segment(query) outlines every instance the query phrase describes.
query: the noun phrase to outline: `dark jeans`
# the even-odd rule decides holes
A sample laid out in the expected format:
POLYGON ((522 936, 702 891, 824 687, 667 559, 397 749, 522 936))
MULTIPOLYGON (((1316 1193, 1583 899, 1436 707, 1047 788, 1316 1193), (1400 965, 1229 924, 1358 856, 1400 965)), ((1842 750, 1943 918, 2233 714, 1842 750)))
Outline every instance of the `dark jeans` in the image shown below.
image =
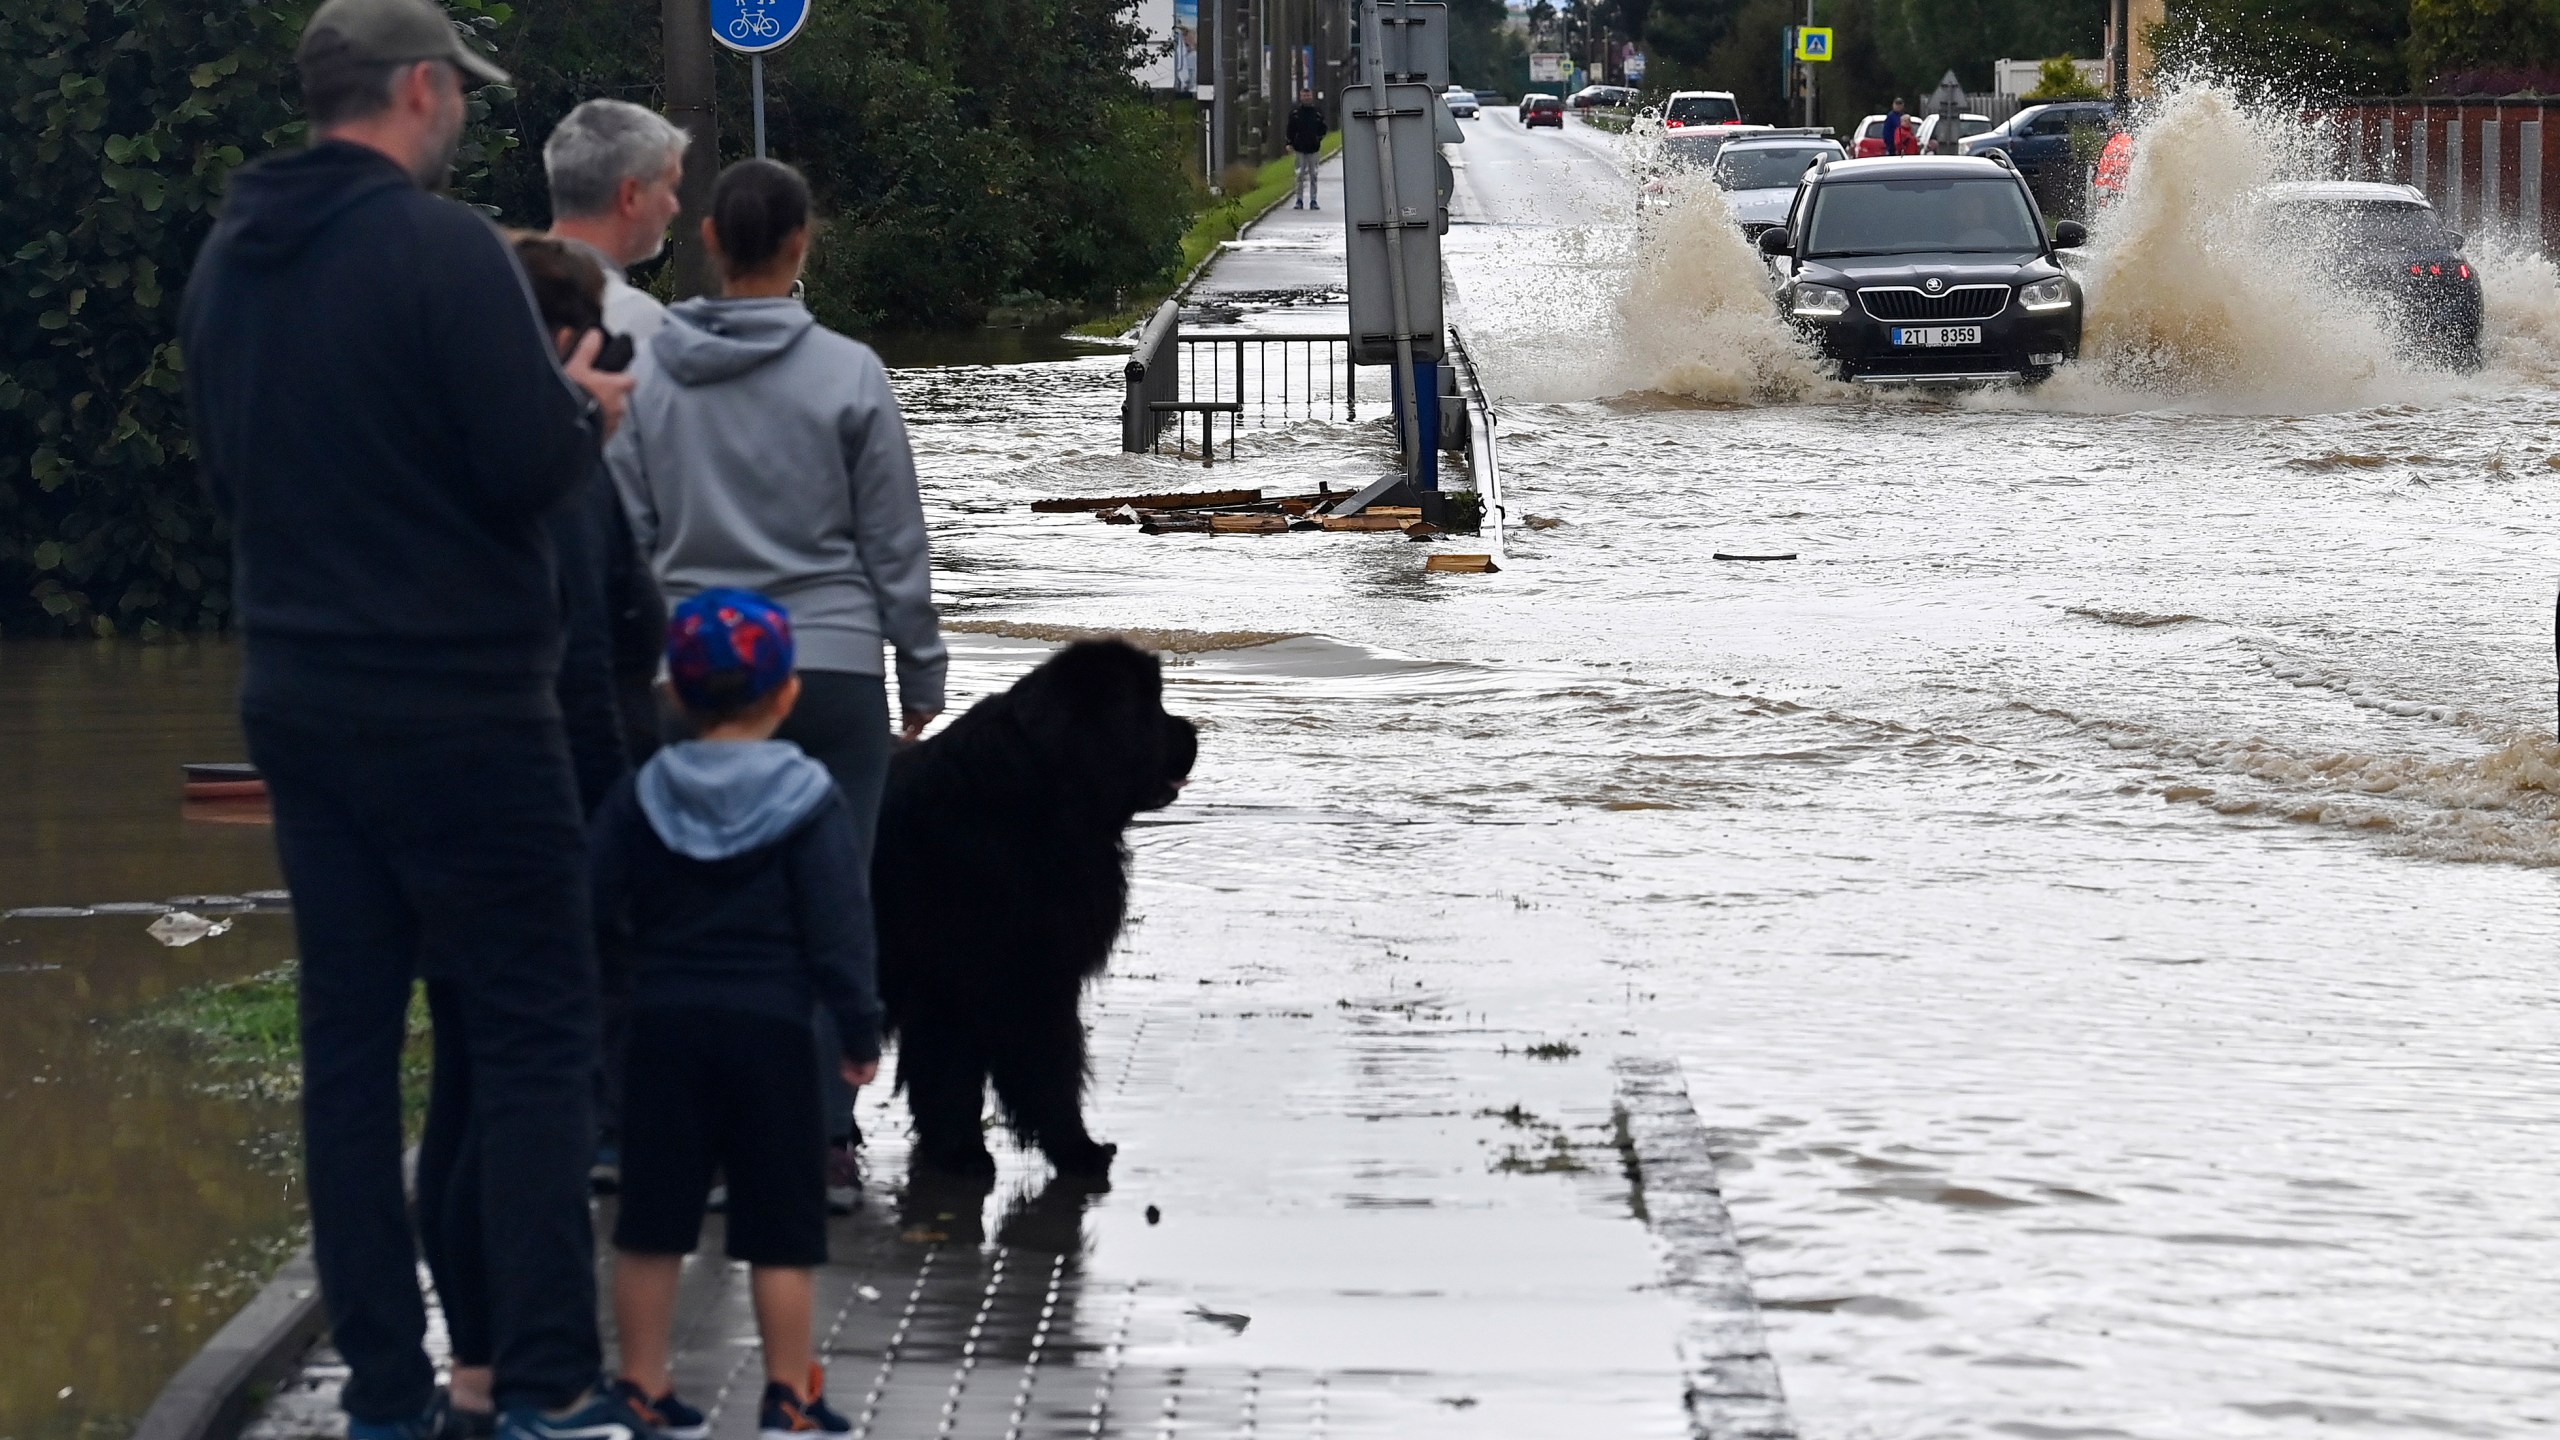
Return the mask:
MULTIPOLYGON (((867 877, 892 742, 884 677, 829 671, 801 671, 802 697, 776 737, 792 741, 827 768, 849 801, 856 823, 858 857, 867 877)), ((859 1139, 854 1116, 857 1094, 840 1075, 841 1044, 832 1016, 821 1005, 815 1023, 827 1134, 831 1140, 859 1139)))
POLYGON ((457 1333, 495 1361, 499 1405, 560 1407, 593 1386, 601 1369, 585 1172, 593 1138, 589 1086, 597 1052, 597 987, 577 792, 558 721, 345 721, 254 712, 243 714, 251 755, 268 782, 299 941, 305 1149, 315 1254, 335 1344, 352 1370, 342 1401, 356 1418, 388 1422, 423 1410, 435 1379, 423 1347, 425 1317, 401 1166, 400 1060, 413 981, 427 979, 437 1032, 437 1074, 417 1181, 427 1258, 457 1333))

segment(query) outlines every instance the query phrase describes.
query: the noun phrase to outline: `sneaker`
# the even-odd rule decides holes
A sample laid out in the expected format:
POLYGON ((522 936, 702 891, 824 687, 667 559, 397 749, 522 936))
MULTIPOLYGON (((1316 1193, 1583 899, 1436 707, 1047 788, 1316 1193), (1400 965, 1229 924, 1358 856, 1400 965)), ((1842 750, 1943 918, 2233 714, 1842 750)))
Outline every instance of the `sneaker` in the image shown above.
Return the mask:
POLYGON ((863 1170, 857 1141, 833 1141, 828 1145, 826 1186, 827 1203, 831 1213, 842 1215, 852 1213, 860 1201, 863 1183, 863 1170))
POLYGON ((701 1411, 687 1404, 671 1389, 664 1395, 651 1400, 639 1385, 626 1378, 616 1378, 611 1387, 611 1394, 655 1426, 659 1434, 670 1440, 706 1440, 710 1429, 708 1417, 701 1411))
POLYGON ((831 1407, 825 1399, 823 1366, 812 1364, 805 1399, 781 1382, 768 1381, 759 1412, 760 1440, 800 1440, 800 1437, 848 1434, 853 1423, 831 1407))
POLYGON ((660 1440, 661 1433, 646 1413, 624 1400, 616 1388, 591 1390, 565 1411, 551 1412, 528 1408, 506 1410, 499 1418, 497 1440, 660 1440))
POLYGON ((454 1423, 448 1392, 439 1386, 434 1391, 426 1408, 417 1415, 394 1421, 365 1421, 350 1415, 347 1426, 348 1440, 448 1440, 454 1423))

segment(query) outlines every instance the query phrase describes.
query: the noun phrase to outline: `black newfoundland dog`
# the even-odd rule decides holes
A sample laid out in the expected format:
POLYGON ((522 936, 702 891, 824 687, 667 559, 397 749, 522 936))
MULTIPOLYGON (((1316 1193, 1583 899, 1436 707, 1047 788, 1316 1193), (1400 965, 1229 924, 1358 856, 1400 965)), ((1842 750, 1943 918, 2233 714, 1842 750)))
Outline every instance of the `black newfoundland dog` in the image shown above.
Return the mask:
POLYGON ((1143 649, 1112 640, 1073 643, 1002 694, 981 701, 939 735, 906 749, 893 760, 880 818, 874 881, 886 1026, 901 1039, 898 1072, 915 1124, 915 1165, 954 1176, 992 1177, 981 1119, 989 1079, 1008 1125, 1064 1174, 1103 1177, 1116 1151, 1088 1135, 1081 1110, 1088 1063, 1078 1000, 1085 984, 1100 974, 1123 924, 1127 893, 1125 828, 1136 815, 1173 802, 1197 753, 1195 727, 1163 710, 1161 665, 1143 649))

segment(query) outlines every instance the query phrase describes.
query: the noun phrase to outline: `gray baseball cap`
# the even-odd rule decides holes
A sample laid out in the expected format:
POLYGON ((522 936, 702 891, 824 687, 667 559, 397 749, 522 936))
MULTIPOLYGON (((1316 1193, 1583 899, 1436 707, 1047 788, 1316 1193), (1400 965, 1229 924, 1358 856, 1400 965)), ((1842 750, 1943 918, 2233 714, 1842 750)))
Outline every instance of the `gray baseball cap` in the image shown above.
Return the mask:
POLYGON ((484 83, 508 83, 509 73, 467 46, 436 0, 326 0, 307 22, 297 53, 297 63, 305 69, 338 65, 397 65, 432 60, 445 60, 484 83))

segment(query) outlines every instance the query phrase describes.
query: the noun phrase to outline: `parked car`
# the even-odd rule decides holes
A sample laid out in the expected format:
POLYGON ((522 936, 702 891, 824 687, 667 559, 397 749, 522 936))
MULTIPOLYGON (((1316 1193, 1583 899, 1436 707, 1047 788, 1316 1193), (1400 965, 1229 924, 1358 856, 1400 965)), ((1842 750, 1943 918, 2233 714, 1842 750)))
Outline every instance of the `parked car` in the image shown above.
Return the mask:
POLYGON ((1694 127, 1742 124, 1742 114, 1732 92, 1702 91, 1677 91, 1666 100, 1660 123, 1665 131, 1675 131, 1694 127))
POLYGON ((1636 91, 1626 86, 1601 84, 1586 86, 1570 95, 1567 102, 1572 110, 1586 110, 1597 108, 1625 108, 1634 102, 1636 91))
POLYGON ((1526 92, 1520 99, 1517 106, 1517 118, 1525 125, 1533 107, 1539 100, 1555 100, 1559 98, 1547 92, 1526 92))
POLYGON ((1846 159, 1844 149, 1833 139, 1813 135, 1747 135, 1723 146, 1708 172, 1722 192, 1727 206, 1747 238, 1756 242, 1760 234, 1785 222, 1803 178, 1818 166, 1846 159))
POLYGON ((2006 154, 2045 208, 2077 211, 2082 167, 2095 159, 2113 125, 2113 106, 2105 101, 2070 101, 2025 107, 2003 123, 1959 142, 1963 155, 2006 154))
POLYGON ((1722 150, 1736 141, 1767 133, 1770 127, 1751 125, 1734 125, 1666 133, 1652 153, 1652 161, 1638 187, 1638 213, 1669 204, 1674 197, 1676 177, 1685 172, 1704 172, 1713 164, 1722 150))
MULTIPOLYGON (((1873 158, 1886 155, 1883 129, 1886 115, 1880 113, 1864 117, 1857 126, 1847 147, 1851 158, 1873 158)), ((1918 128, 1923 116, 1905 113, 1898 154, 1907 155, 1921 153, 1918 147, 1918 128)))
POLYGON ((2322 181, 2271 184, 2251 195, 2253 218, 2265 228, 2266 252, 2281 264, 2311 263, 2348 291, 2377 300, 2393 323, 2409 353, 2423 361, 2462 370, 2477 369, 2482 362, 2483 294, 2479 276, 2464 254, 2465 236, 2446 227, 2423 192, 2405 184, 2322 181))
POLYGON ((2081 342, 2082 297, 2078 282, 2060 266, 2056 252, 2085 242, 2080 222, 2061 221, 2049 236, 2034 196, 2016 169, 2001 157, 1889 157, 1832 163, 1806 175, 1785 223, 1762 232, 1757 244, 1776 278, 1779 312, 1806 334, 1846 380, 1882 384, 1966 385, 2041 381, 2077 356, 2081 342))
MULTIPOLYGON (((1962 140, 1988 131, 1995 124, 1988 116, 1968 112, 1958 114, 1957 149, 1954 153, 1961 153, 1962 140)), ((1937 138, 1940 117, 1934 113, 1923 117, 1918 117, 1918 130, 1912 153, 1925 154, 1934 153, 1931 148, 1937 138)))
POLYGON ((1478 110, 1478 99, 1474 93, 1462 87, 1452 84, 1444 90, 1442 98, 1445 106, 1455 118, 1466 119, 1476 118, 1478 110))
POLYGON ((1523 125, 1529 129, 1547 125, 1560 130, 1564 127, 1565 106, 1559 97, 1541 94, 1528 97, 1523 107, 1523 125))

